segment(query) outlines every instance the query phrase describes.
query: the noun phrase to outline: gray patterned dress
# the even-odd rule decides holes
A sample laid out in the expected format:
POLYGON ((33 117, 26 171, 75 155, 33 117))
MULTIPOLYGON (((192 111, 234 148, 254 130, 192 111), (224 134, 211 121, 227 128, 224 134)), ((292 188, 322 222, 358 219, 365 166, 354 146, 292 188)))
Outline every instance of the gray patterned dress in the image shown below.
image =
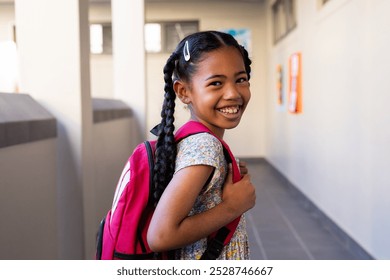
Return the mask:
MULTIPOLYGON (((193 208, 189 214, 191 216, 205 211, 215 206, 221 202, 222 198, 222 189, 227 173, 227 163, 224 157, 222 144, 213 136, 207 133, 201 133, 187 137, 178 144, 176 164, 175 171, 176 172, 186 167, 196 165, 208 165, 216 168, 210 182, 201 192, 196 200, 193 208)), ((236 260, 249 259, 249 250, 245 219, 244 214, 229 244, 226 245, 218 259, 223 260, 236 260)), ((207 237, 176 251, 176 259, 189 260, 199 259, 206 248, 207 242, 207 237)))

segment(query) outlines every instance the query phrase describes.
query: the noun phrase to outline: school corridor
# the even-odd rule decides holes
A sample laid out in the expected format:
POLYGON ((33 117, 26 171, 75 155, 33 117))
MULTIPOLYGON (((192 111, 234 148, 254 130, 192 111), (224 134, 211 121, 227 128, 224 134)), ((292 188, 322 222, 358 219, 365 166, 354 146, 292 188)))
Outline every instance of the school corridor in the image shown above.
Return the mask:
MULTIPOLYGON (((380 0, 58 0, 0 0, 0 219, 5 226, 0 226, 0 259, 90 259, 94 257, 96 232, 99 222, 111 207, 113 194, 125 162, 137 144, 154 138, 148 131, 160 122, 164 91, 163 67, 178 42, 186 35, 197 31, 216 30, 230 33, 246 48, 252 61, 250 82, 251 98, 239 125, 223 135, 235 156, 248 162, 253 181, 257 188, 257 205, 246 215, 253 259, 354 259, 390 260, 390 254, 390 114, 390 84, 388 76, 390 61, 390 1, 380 0)), ((177 99, 175 110, 175 126, 180 127, 189 117, 189 110, 177 99)))

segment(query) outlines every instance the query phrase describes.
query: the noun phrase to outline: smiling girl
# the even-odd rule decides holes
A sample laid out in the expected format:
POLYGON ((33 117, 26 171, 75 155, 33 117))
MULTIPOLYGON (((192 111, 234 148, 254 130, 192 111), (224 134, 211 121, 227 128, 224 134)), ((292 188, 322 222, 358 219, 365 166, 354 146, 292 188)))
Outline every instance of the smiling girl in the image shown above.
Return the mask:
MULTIPOLYGON (((238 125, 250 99, 250 60, 247 52, 230 34, 214 31, 194 33, 183 39, 169 58, 164 68, 165 91, 164 102, 161 114, 162 119, 158 127, 158 138, 155 157, 154 196, 157 206, 148 230, 147 238, 150 248, 156 252, 174 250, 175 259, 200 259, 207 247, 207 237, 211 234, 243 214, 255 205, 255 189, 244 164, 242 171, 242 180, 233 184, 231 172, 224 155, 222 144, 216 137, 223 139, 225 130, 234 128, 238 125), (174 139, 174 112, 176 95, 185 104, 187 104, 191 115, 190 119, 206 126, 213 133, 201 133, 190 136, 175 144, 174 139)), ((224 247, 218 259, 249 259, 249 249, 244 215, 242 217, 229 243, 224 247)))

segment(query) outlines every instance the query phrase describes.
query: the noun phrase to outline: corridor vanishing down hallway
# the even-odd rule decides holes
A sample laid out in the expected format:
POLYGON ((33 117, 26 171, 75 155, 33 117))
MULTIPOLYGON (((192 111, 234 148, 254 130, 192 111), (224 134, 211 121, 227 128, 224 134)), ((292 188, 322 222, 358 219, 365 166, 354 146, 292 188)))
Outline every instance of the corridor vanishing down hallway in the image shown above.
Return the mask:
POLYGON ((266 260, 338 260, 373 259, 367 253, 323 214, 293 186, 275 169, 265 159, 247 159, 248 168, 252 178, 252 182, 256 187, 257 197, 256 206, 246 214, 247 225, 251 251, 251 259, 266 260))

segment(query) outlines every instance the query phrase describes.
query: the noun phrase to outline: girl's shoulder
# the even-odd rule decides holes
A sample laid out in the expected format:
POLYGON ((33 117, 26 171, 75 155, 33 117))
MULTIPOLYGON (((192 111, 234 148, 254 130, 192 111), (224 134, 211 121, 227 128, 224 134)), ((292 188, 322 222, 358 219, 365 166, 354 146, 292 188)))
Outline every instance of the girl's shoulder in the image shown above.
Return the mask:
POLYGON ((187 166, 200 164, 209 165, 214 167, 218 167, 224 159, 223 147, 220 141, 214 136, 208 133, 201 133, 189 136, 179 142, 177 146, 176 168, 177 170, 187 166))
POLYGON ((222 186, 226 173, 227 167, 222 144, 216 137, 208 133, 199 133, 188 137, 179 142, 177 148, 177 155, 175 165, 175 172, 177 172, 184 168, 199 165, 204 165, 213 167, 214 173, 208 185, 204 187, 203 192, 206 193, 214 186, 222 186))
POLYGON ((192 135, 189 136, 185 138, 178 143, 178 150, 185 149, 195 149, 199 151, 199 152, 203 152, 208 150, 217 152, 218 153, 223 150, 221 142, 216 138, 216 137, 209 133, 203 132, 205 133, 199 133, 192 135))

